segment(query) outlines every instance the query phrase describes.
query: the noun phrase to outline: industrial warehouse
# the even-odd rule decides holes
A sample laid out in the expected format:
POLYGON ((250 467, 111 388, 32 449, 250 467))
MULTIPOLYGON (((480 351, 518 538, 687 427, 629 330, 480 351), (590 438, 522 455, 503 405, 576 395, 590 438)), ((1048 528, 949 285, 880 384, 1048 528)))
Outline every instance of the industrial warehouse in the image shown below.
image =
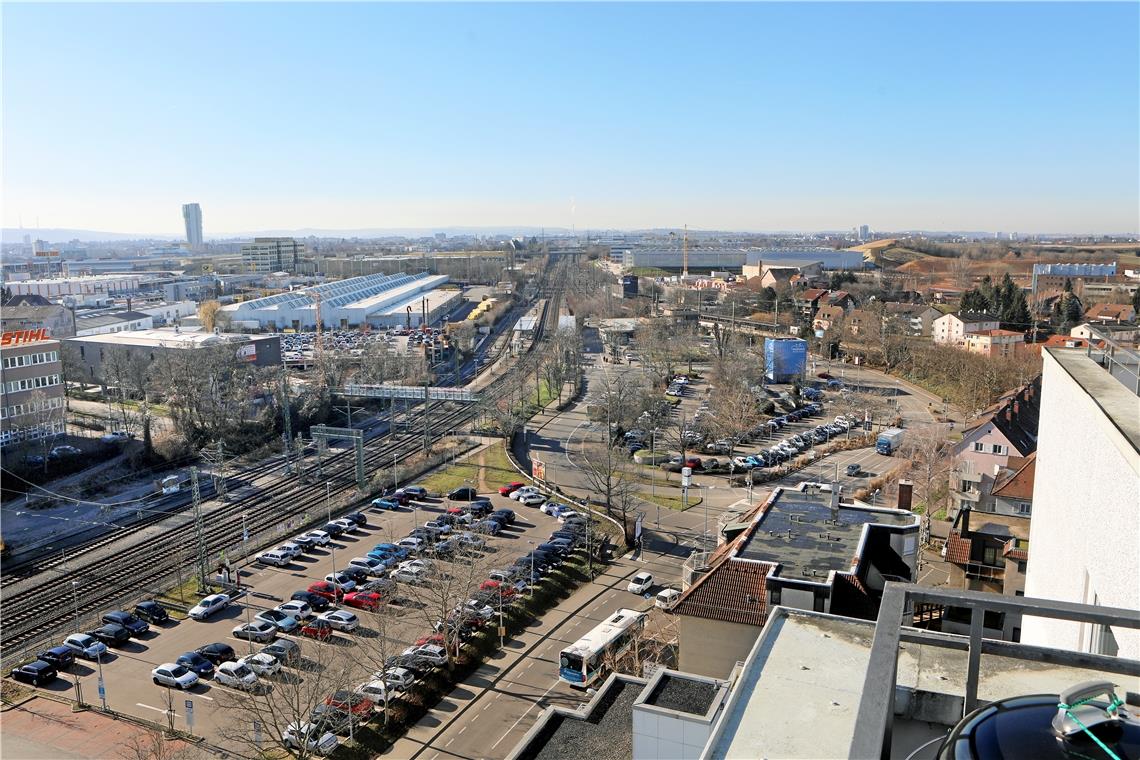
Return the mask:
POLYGON ((315 329, 318 319, 326 329, 345 329, 365 325, 378 328, 431 323, 457 307, 462 296, 459 289, 440 289, 450 278, 445 275, 434 275, 425 272, 413 275, 400 273, 392 275, 374 274, 351 278, 223 306, 221 312, 229 317, 233 329, 274 331, 288 329, 301 331, 315 329))

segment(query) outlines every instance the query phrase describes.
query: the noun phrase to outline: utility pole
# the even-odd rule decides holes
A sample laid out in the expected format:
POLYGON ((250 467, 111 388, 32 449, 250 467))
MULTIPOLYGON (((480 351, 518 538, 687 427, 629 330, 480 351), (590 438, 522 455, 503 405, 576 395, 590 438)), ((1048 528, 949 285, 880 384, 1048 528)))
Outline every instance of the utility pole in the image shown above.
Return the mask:
POLYGON ((424 407, 423 413, 424 421, 424 436, 423 449, 426 455, 430 446, 430 403, 429 398, 430 384, 430 380, 425 380, 424 407))
POLYGON ((206 593, 206 582, 207 574, 206 569, 206 547, 202 524, 201 505, 201 499, 197 467, 190 467, 190 474, 192 501, 197 539, 198 558, 199 593, 206 593))
POLYGON ((286 462, 286 473, 291 472, 291 445, 292 441, 291 418, 291 406, 289 398, 289 388, 287 372, 283 364, 282 368, 281 387, 281 397, 284 450, 286 462))

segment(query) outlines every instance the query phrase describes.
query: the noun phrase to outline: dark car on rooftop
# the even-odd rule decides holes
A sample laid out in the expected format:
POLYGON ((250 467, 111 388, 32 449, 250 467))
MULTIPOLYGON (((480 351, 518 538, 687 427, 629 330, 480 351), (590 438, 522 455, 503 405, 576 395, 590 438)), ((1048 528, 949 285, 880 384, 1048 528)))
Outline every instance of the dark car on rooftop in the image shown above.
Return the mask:
POLYGON ((161 624, 167 622, 170 618, 168 612, 162 605, 155 601, 151 600, 147 600, 139 603, 134 610, 134 615, 139 618, 154 624, 161 624))

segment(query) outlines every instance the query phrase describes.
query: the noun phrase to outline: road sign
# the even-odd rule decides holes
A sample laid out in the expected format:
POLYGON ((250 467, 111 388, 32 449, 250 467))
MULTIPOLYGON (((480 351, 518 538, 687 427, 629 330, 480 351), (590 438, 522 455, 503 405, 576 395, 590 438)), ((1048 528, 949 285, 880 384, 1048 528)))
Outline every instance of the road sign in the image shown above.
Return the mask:
POLYGON ((260 748, 260 746, 262 739, 262 727, 260 722, 255 720, 253 723, 253 728, 254 742, 256 746, 260 748))
POLYGON ((541 480, 545 480, 546 474, 545 463, 536 459, 532 459, 532 477, 541 480))
POLYGON ((105 700, 105 688, 103 679, 100 676, 98 679, 98 693, 101 700, 105 700))
POLYGON ((692 469, 691 467, 683 467, 681 470, 682 479, 681 480, 681 484, 683 488, 687 488, 691 485, 692 469))
POLYGON ((194 721, 193 702, 190 698, 184 701, 185 711, 185 718, 188 729, 192 734, 194 721))

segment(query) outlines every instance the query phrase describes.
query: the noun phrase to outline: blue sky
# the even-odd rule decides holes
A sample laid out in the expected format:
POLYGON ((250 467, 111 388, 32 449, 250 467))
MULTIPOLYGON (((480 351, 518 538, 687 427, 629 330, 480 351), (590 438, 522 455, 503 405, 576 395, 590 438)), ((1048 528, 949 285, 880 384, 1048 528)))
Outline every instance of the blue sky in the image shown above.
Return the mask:
POLYGON ((1138 4, 918 3, 480 5, 320 4, 3 4, 3 224, 157 233, 179 231, 181 202, 201 202, 207 235, 255 229, 539 225, 590 229, 662 226, 751 230, 848 228, 865 222, 879 229, 982 229, 1016 231, 1129 232, 1140 229, 1140 65, 1138 4))

